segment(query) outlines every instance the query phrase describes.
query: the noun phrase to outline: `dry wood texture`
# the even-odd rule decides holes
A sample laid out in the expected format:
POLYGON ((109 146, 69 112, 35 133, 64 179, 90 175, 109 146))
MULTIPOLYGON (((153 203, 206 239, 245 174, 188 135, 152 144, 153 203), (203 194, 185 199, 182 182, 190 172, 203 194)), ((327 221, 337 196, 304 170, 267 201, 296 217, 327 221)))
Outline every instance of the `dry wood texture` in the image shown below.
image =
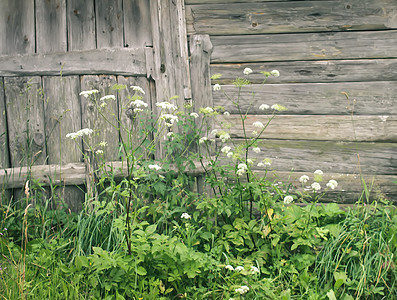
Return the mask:
MULTIPOLYGON (((354 116, 352 121, 351 116, 317 115, 279 115, 269 124, 262 137, 268 139, 297 140, 338 141, 350 141, 391 142, 397 142, 397 116, 354 116)), ((218 122, 216 128, 222 128, 222 126, 230 127, 229 131, 231 136, 235 138, 244 138, 244 133, 240 117, 236 115, 225 116, 221 115, 216 118, 218 122)), ((245 129, 248 137, 253 137, 252 131, 258 131, 257 127, 253 126, 253 122, 262 122, 265 126, 269 119, 269 116, 261 115, 248 115, 245 122, 245 129)))
POLYGON ((95 1, 95 5, 97 33, 97 48, 101 49, 107 47, 124 47, 123 32, 123 11, 122 0, 102 0, 100 1, 95 1))
MULTIPOLYGON (((289 114, 310 115, 345 115, 350 114, 353 109, 355 115, 397 115, 397 107, 395 104, 395 99, 397 92, 397 83, 390 81, 380 82, 360 82, 326 83, 286 84, 256 84, 247 86, 241 89, 240 94, 235 86, 226 85, 222 86, 222 91, 213 91, 214 105, 218 105, 222 106, 231 113, 238 113, 237 108, 229 98, 240 101, 240 109, 245 113, 248 109, 250 114, 260 114, 265 113, 258 108, 262 103, 266 103, 270 106, 276 103, 283 105, 289 109, 285 113, 289 114), (343 93, 347 93, 349 97, 349 101, 347 98, 343 93), (353 107, 353 100, 356 100, 353 107)), ((271 109, 266 112, 271 114, 271 109)))
POLYGON ((189 5, 187 18, 190 22, 188 29, 188 34, 233 35, 238 35, 273 33, 312 32, 334 31, 363 30, 397 29, 397 13, 394 0, 369 1, 363 0, 333 1, 300 1, 252 3, 248 5, 244 3, 215 4, 189 5))
POLYGON ((153 45, 152 38, 152 32, 150 16, 150 1, 144 0, 123 0, 124 32, 124 47, 131 47, 135 48, 153 45))
POLYGON ((35 21, 34 0, 1 0, 0 5, 0 55, 4 54, 27 53, 35 53, 35 21))
POLYGON ((0 78, 0 112, 2 112, 0 116, 0 168, 8 168, 9 166, 9 156, 8 141, 7 126, 6 111, 6 107, 4 93, 4 83, 3 78, 0 78))
POLYGON ((144 49, 105 49, 99 50, 76 51, 64 53, 38 54, 7 56, 0 56, 0 76, 21 76, 44 75, 78 75, 101 74, 142 75, 146 75, 146 67, 144 53, 144 49))
POLYGON ((90 50, 96 48, 96 38, 94 1, 68 0, 67 3, 67 17, 68 51, 81 50, 90 50))
POLYGON ((211 59, 212 63, 239 62, 259 62, 282 61, 313 60, 346 59, 360 59, 393 58, 397 58, 397 30, 389 30, 387 31, 340 32, 304 33, 300 34, 258 35, 212 36, 211 41, 215 47, 211 59))

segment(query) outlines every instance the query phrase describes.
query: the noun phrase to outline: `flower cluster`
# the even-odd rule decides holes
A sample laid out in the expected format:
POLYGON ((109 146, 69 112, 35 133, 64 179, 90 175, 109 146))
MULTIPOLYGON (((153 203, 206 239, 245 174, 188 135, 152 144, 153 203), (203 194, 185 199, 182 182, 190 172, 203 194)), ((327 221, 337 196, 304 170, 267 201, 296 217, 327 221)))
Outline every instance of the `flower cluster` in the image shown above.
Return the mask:
POLYGON ((143 111, 142 107, 143 108, 149 107, 148 106, 148 104, 139 99, 136 100, 132 101, 131 100, 130 104, 133 108, 133 111, 136 113, 143 111))
POLYGON ((112 100, 116 100, 116 97, 113 95, 106 95, 102 97, 101 96, 100 101, 112 100))
MULTIPOLYGON (((305 190, 312 190, 317 192, 321 190, 321 186, 319 182, 321 182, 323 179, 323 174, 324 174, 322 170, 315 170, 313 174, 314 174, 314 182, 305 190)), ((331 179, 326 185, 326 187, 333 190, 338 186, 338 182, 335 180, 331 179)), ((299 179, 299 180, 303 186, 305 184, 310 180, 309 176, 305 175, 302 175, 299 179)))
POLYGON ((273 161, 269 158, 266 158, 261 161, 263 162, 259 162, 257 165, 258 167, 262 167, 271 166, 272 162, 273 161))
POLYGON ((167 127, 172 127, 177 121, 178 123, 178 117, 174 115, 170 114, 162 114, 160 117, 161 120, 164 120, 167 127))
POLYGON ((265 104, 261 104, 259 107, 260 110, 266 110, 270 108, 269 105, 265 104))
POLYGON ((240 163, 237 168, 239 169, 236 172, 237 175, 240 176, 244 175, 248 169, 247 165, 244 163, 240 163))
POLYGON ((131 89, 135 91, 144 95, 145 95, 145 92, 141 87, 137 86, 130 86, 131 89))
POLYGON ((66 138, 75 139, 79 137, 81 137, 85 135, 87 135, 87 136, 92 134, 93 132, 93 130, 88 128, 83 128, 85 129, 82 129, 74 133, 68 133, 66 136, 66 138))
POLYGON ((152 164, 148 165, 148 167, 149 169, 158 171, 163 168, 160 167, 162 166, 160 166, 156 164, 152 164))
POLYGON ((79 94, 80 96, 84 96, 85 98, 89 98, 88 97, 97 93, 99 93, 99 91, 95 89, 91 90, 89 90, 80 92, 79 94))
POLYGON ((187 219, 185 220, 191 219, 191 216, 187 213, 182 213, 181 218, 183 219, 187 219))
POLYGON ((191 114, 190 112, 190 116, 196 119, 200 116, 196 113, 194 112, 192 112, 191 114))
POLYGON ((279 112, 287 110, 287 108, 279 104, 274 104, 271 106, 271 110, 272 109, 276 111, 280 111, 279 112))
POLYGON ((264 124, 261 122, 259 121, 257 121, 253 123, 253 126, 256 128, 261 129, 261 130, 265 128, 264 124))
POLYGON ((156 106, 161 108, 165 110, 173 111, 177 110, 177 106, 171 103, 167 102, 158 102, 160 103, 156 103, 156 106))
POLYGON ((200 112, 204 114, 209 114, 214 113, 214 112, 213 108, 209 107, 205 107, 207 108, 202 108, 201 107, 200 112))
POLYGON ((220 91, 221 89, 221 85, 220 84, 216 84, 213 86, 213 90, 216 91, 220 91))
POLYGON ((252 73, 253 73, 252 69, 247 67, 248 68, 245 68, 243 72, 245 74, 243 75, 248 75, 252 73))
POLYGON ((235 292, 241 294, 241 295, 247 293, 249 291, 249 287, 245 285, 243 286, 242 286, 239 288, 235 289, 235 292))
POLYGON ((292 203, 294 199, 293 198, 293 197, 289 195, 285 197, 284 198, 284 204, 288 205, 288 204, 292 203))

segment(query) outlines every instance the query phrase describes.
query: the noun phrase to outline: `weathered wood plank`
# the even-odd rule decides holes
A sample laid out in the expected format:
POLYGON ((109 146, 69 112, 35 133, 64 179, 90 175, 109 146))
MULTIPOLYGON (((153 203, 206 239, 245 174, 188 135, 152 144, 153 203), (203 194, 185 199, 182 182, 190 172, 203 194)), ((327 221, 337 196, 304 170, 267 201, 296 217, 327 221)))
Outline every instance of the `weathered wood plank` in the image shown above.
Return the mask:
MULTIPOLYGON (((388 142, 397 142, 397 116, 391 116, 387 115, 381 116, 354 116, 354 124, 350 116, 326 115, 279 115, 269 125, 262 136, 262 138, 271 139, 294 140, 343 141, 388 142)), ((225 116, 220 114, 217 118, 216 128, 222 128, 222 126, 232 126, 228 130, 233 138, 240 138, 244 136, 241 124, 240 116, 236 115, 225 116)), ((258 128, 254 127, 253 123, 259 121, 266 125, 269 116, 261 115, 247 115, 245 128, 248 136, 252 137, 252 131, 258 131, 258 128)))
POLYGON ((97 150, 100 142, 105 141, 108 145, 103 154, 104 159, 109 160, 118 160, 119 156, 119 135, 116 129, 118 126, 118 107, 116 91, 111 90, 112 86, 117 83, 115 76, 83 76, 81 80, 81 87, 82 91, 95 89, 99 90, 99 94, 96 94, 95 99, 97 103, 96 106, 91 98, 80 97, 82 105, 82 127, 94 130, 94 134, 88 139, 89 145, 83 145, 85 150, 97 150), (117 100, 112 100, 100 101, 100 98, 106 95, 114 95, 117 100), (100 111, 97 109, 97 105, 101 105, 104 101, 106 104, 100 111), (113 126, 108 123, 109 120, 113 126))
POLYGON ((99 50, 76 51, 64 53, 40 54, 5 56, 0 56, 0 76, 55 75, 80 75, 103 74, 136 75, 146 75, 146 69, 144 53, 144 49, 103 49, 99 50))
MULTIPOLYGON (((150 88, 148 79, 144 77, 127 77, 117 76, 118 84, 126 84, 127 89, 122 90, 118 93, 119 115, 121 130, 122 141, 126 144, 127 148, 137 150, 135 156, 138 157, 143 154, 145 158, 149 156, 148 149, 146 149, 146 143, 139 149, 137 149, 142 142, 147 137, 143 127, 141 127, 143 122, 147 121, 148 113, 150 113, 151 109, 150 88), (145 91, 145 95, 141 95, 144 102, 148 104, 148 107, 142 112, 134 113, 132 107, 130 107, 131 97, 136 93, 129 86, 139 86, 145 91)), ((150 143, 150 135, 149 135, 146 141, 150 143)))
POLYGON ((139 48, 153 45, 152 38, 152 32, 150 16, 150 1, 144 0, 124 0, 123 3, 124 25, 124 47, 128 47, 139 48))
POLYGON ((278 2, 252 3, 248 5, 244 3, 214 4, 189 5, 187 20, 192 20, 192 26, 189 26, 188 34, 230 35, 238 35, 273 33, 314 32, 357 30, 397 29, 397 13, 394 0, 367 0, 352 0, 348 2, 342 1, 300 1, 278 2))
POLYGON ((348 59, 362 59, 393 58, 397 58, 397 30, 388 30, 385 31, 343 32, 307 33, 298 34, 262 35, 218 36, 211 37, 211 41, 215 47, 211 58, 211 63, 236 62, 257 62, 311 60, 348 59))
POLYGON ((0 3, 0 55, 4 54, 27 53, 34 53, 35 49, 34 2, 34 0, 2 0, 0 3))
MULTIPOLYGON (((66 138, 66 133, 75 132, 81 129, 81 113, 80 100, 78 96, 80 89, 80 81, 78 76, 73 76, 61 77, 43 77, 43 89, 45 97, 45 122, 47 145, 48 164, 56 164, 63 165, 70 163, 81 162, 82 156, 81 150, 82 146, 81 141, 77 140, 76 141, 66 138)), ((53 191, 52 200, 52 208, 58 207, 64 204, 73 211, 77 211, 81 208, 84 201, 84 195, 82 187, 78 187, 72 186, 66 187, 60 182, 53 191)), ((56 174, 52 174, 52 178, 56 180, 56 174)))
MULTIPOLYGON (((395 104, 395 99, 397 92, 397 85, 395 81, 381 82, 368 82, 328 83, 286 84, 256 84, 245 87, 241 89, 239 103, 240 109, 245 113, 248 109, 250 114, 261 114, 265 113, 258 107, 264 103, 271 105, 277 103, 285 106, 288 110, 284 113, 291 114, 309 115, 316 114, 337 115, 341 114, 343 115, 350 114, 353 107, 353 100, 356 99, 354 106, 354 115, 386 115, 397 114, 397 107, 395 104), (349 102, 346 97, 342 92, 349 94, 349 102)), ((232 85, 223 85, 221 91, 213 91, 214 106, 220 105, 224 107, 226 111, 234 114, 238 113, 237 107, 229 100, 228 96, 235 101, 238 99, 238 89, 232 85)), ((266 113, 272 113, 269 109, 266 113)))
MULTIPOLYGON (((185 4, 187 5, 202 4, 223 4, 240 3, 242 2, 247 3, 266 2, 291 2, 294 0, 185 0, 185 4)), ((329 0, 315 0, 319 2, 322 1, 331 1, 329 0)), ((332 0, 335 1, 340 1, 338 0, 332 0)), ((300 1, 302 0, 297 0, 300 1)))
POLYGON ((9 166, 9 156, 8 141, 7 122, 6 109, 4 87, 4 78, 0 78, 0 112, 2 112, 0 115, 0 168, 8 168, 9 166))
POLYGON ((37 53, 43 53, 62 52, 67 51, 67 37, 66 33, 67 29, 66 22, 66 0, 35 0, 36 18, 36 31, 37 53))
POLYGON ((45 118, 47 145, 48 164, 63 164, 75 162, 80 162, 82 158, 81 148, 83 144, 77 145, 76 141, 66 138, 66 134, 77 131, 81 129, 81 113, 80 100, 78 95, 80 91, 80 81, 78 76, 73 76, 61 77, 43 77, 43 89, 45 97, 45 118))
POLYGON ((247 67, 251 68, 253 71, 248 78, 251 82, 256 84, 263 83, 264 77, 261 71, 270 71, 276 69, 281 73, 280 77, 271 77, 267 78, 266 83, 316 83, 343 82, 364 82, 387 81, 394 81, 397 77, 397 59, 361 59, 357 60, 338 60, 316 61, 301 61, 258 63, 214 64, 211 65, 211 74, 222 74, 221 78, 213 81, 213 83, 226 84, 230 84, 238 77, 243 76, 243 70, 247 67))
POLYGON ((95 24, 95 20, 94 1, 68 0, 67 7, 67 19, 68 51, 83 50, 87 50, 96 49, 95 24))
MULTIPOLYGON (((282 140, 260 140, 257 146, 261 149, 261 153, 256 153, 250 149, 248 157, 254 160, 254 169, 264 169, 257 167, 257 164, 266 158, 270 158, 272 162, 270 169, 274 169, 280 171, 292 171, 297 172, 312 171, 319 169, 327 173, 359 173, 374 174, 393 175, 397 174, 397 148, 395 143, 388 143, 360 142, 318 141, 282 140)), ((244 141, 235 139, 229 145, 233 150, 241 145, 244 141)), ((230 160, 223 153, 220 158, 226 163, 230 160)), ((220 141, 216 143, 219 150, 224 146, 220 141)))
MULTIPOLYGON (((0 170, 0 185, 6 182, 10 188, 14 188, 23 187, 27 179, 28 173, 36 180, 44 185, 50 185, 50 181, 56 184, 75 185, 79 185, 85 182, 85 167, 83 163, 67 164, 62 167, 55 165, 48 165, 34 166, 29 169, 26 167, 11 169, 13 168, 0 170), (58 178, 55 181, 51 179, 53 177, 58 178)), ((332 201, 342 203, 352 203, 357 200, 363 190, 361 177, 358 173, 353 174, 339 173, 325 173, 323 182, 327 182, 331 179, 337 180, 338 186, 336 190, 327 192, 328 196, 321 200, 332 201)), ((397 179, 397 175, 376 175, 364 174, 363 177, 367 185, 372 191, 371 195, 373 200, 377 199, 375 197, 380 195, 396 201, 397 193, 397 185, 394 183, 397 179)), ((265 175, 265 171, 256 171, 257 176, 261 177, 266 176, 268 180, 277 182, 280 181, 291 183, 298 188, 301 186, 299 182, 299 177, 303 175, 308 175, 312 178, 311 170, 307 172, 298 172, 268 171, 265 175)), ((126 175, 126 166, 121 162, 107 162, 107 170, 114 170, 116 178, 121 178, 126 175)), ((196 163, 197 169, 186 172, 192 176, 199 176, 203 171, 200 167, 200 163, 196 163)))
POLYGON ((41 77, 22 77, 18 78, 4 78, 8 128, 11 165, 14 167, 44 164, 46 157, 45 139, 44 118, 44 103, 43 98, 40 92, 41 88, 41 77))
POLYGON ((96 24, 97 28, 97 48, 99 49, 109 47, 117 47, 121 48, 124 47, 123 34, 123 19, 122 0, 102 0, 100 1, 95 1, 96 24))

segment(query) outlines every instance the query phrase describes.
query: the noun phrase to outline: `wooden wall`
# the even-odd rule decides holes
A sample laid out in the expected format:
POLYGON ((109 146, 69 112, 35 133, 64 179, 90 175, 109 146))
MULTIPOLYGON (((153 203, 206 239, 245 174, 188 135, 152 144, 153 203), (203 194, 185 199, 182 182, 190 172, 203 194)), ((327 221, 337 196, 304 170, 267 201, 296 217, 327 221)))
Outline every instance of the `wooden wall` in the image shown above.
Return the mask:
MULTIPOLYGON (((374 183, 373 190, 395 200, 397 199, 397 69, 397 9, 395 0, 319 0, 315 1, 261 0, 185 0, 187 29, 193 51, 197 48, 193 38, 208 36, 211 45, 210 74, 223 74, 220 79, 212 82, 221 84, 224 92, 235 97, 237 89, 232 86, 232 80, 243 75, 244 68, 249 67, 255 72, 247 77, 252 81, 252 85, 242 89, 241 102, 243 110, 252 105, 251 113, 246 120, 249 125, 256 121, 267 122, 267 116, 258 109, 260 104, 281 104, 289 108, 275 119, 267 129, 260 143, 261 153, 251 155, 260 159, 267 157, 273 160, 272 168, 285 178, 290 176, 294 183, 298 184, 297 179, 302 174, 310 174, 317 169, 323 170, 327 175, 340 181, 336 197, 344 201, 354 201, 361 190, 360 173, 364 175, 368 185, 374 183), (280 78, 270 77, 264 85, 262 71, 270 71, 274 69, 280 70, 280 78), (352 117, 353 100, 354 112, 352 117)), ((219 117, 219 122, 229 122, 234 125, 230 131, 237 145, 243 136, 236 109, 221 92, 212 91, 212 104, 224 106, 232 115, 219 117)))

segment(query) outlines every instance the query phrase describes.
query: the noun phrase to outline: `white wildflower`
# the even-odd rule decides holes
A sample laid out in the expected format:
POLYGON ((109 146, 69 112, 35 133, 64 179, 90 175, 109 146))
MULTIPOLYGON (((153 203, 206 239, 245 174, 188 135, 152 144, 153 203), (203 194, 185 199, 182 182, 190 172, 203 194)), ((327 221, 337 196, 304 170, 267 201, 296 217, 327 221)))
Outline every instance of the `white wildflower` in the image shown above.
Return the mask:
POLYGON ((216 135, 218 131, 218 129, 215 129, 211 131, 211 135, 216 136, 216 135))
POLYGON ((96 154, 99 155, 104 153, 103 150, 99 149, 97 151, 96 149, 96 154))
POLYGON ((246 171, 245 169, 238 169, 236 172, 237 175, 240 176, 244 175, 246 171))
POLYGON ((289 195, 287 196, 285 196, 284 199, 284 204, 288 205, 289 204, 293 202, 293 197, 289 195))
POLYGON ((240 288, 235 289, 235 292, 241 294, 241 295, 247 293, 249 291, 249 287, 244 285, 245 286, 241 286, 240 288))
POLYGON ((268 158, 265 158, 263 161, 265 165, 270 166, 271 166, 272 162, 272 159, 268 158))
POLYGON ((277 70, 272 70, 270 73, 271 75, 275 77, 279 77, 280 75, 279 71, 277 70))
POLYGON ((156 103, 156 106, 161 108, 164 109, 169 109, 167 110, 173 111, 177 110, 177 106, 171 103, 167 102, 158 102, 160 103, 156 103))
POLYGON ((213 90, 216 91, 220 91, 221 89, 221 85, 220 84, 216 84, 213 86, 213 90))
POLYGON ((85 135, 91 135, 93 132, 93 130, 88 128, 83 128, 85 129, 82 129, 74 133, 69 133, 65 136, 68 138, 75 139, 78 137, 81 137, 85 135))
POLYGON ((240 169, 247 170, 248 168, 246 164, 245 163, 241 163, 238 165, 238 169, 240 169))
POLYGON ((251 266, 251 269, 250 270, 252 274, 260 273, 259 269, 255 266, 251 266))
POLYGON ((148 168, 152 170, 156 170, 157 171, 161 169, 161 167, 159 165, 155 164, 151 165, 153 164, 149 165, 148 164, 148 168))
POLYGON ((174 136, 174 132, 168 132, 167 135, 168 138, 173 138, 174 136))
POLYGON ((144 95, 145 95, 145 92, 141 87, 137 86, 130 86, 131 89, 144 95))
POLYGON ((336 180, 329 180, 329 181, 326 185, 327 187, 332 189, 333 191, 338 185, 338 184, 336 180))
POLYGON ((251 69, 247 67, 248 68, 245 68, 243 72, 245 74, 243 75, 248 75, 252 73, 253 73, 252 69, 251 69))
POLYGON ((226 116, 229 116, 231 114, 227 111, 226 110, 223 114, 226 116))
POLYGON ((247 159, 247 163, 250 165, 252 165, 253 164, 253 160, 251 159, 247 159))
POLYGON ((232 148, 228 146, 224 146, 221 150, 222 153, 228 154, 230 151, 231 149, 232 148))
POLYGON ((177 122, 178 122, 178 117, 174 115, 170 114, 162 114, 160 117, 161 120, 164 120, 167 127, 170 127, 177 122))
POLYGON ((285 109, 287 108, 279 104, 274 104, 271 106, 271 110, 272 109, 276 111, 280 111, 279 112, 287 110, 285 109))
POLYGON ((105 147, 109 144, 105 141, 101 141, 99 144, 99 146, 104 147, 105 147))
POLYGON ((203 137, 199 139, 199 144, 201 144, 209 140, 208 139, 207 137, 203 137))
POLYGON ((100 101, 112 100, 116 100, 116 97, 113 95, 106 95, 102 97, 101 96, 100 101))
POLYGON ((316 170, 314 173, 314 181, 319 182, 321 182, 323 178, 323 174, 325 174, 320 170, 316 170))
POLYGON ((136 108, 147 107, 148 107, 148 104, 141 100, 137 99, 138 100, 131 101, 130 105, 136 108))
POLYGON ((257 136, 258 134, 258 132, 256 131, 252 131, 252 135, 257 136))
POLYGON ((227 133, 224 133, 220 134, 219 138, 221 139, 223 143, 230 139, 230 135, 227 133))
POLYGON ((95 89, 91 90, 89 90, 80 92, 79 95, 81 96, 85 96, 83 97, 87 98, 91 95, 98 93, 99 93, 99 91, 95 89))
POLYGON ((309 180, 309 176, 305 175, 302 175, 299 179, 299 180, 302 184, 306 184, 309 180))
POLYGON ((261 104, 259 107, 260 110, 265 110, 269 109, 269 105, 265 104, 261 104))
POLYGON ((199 116, 197 113, 193 112, 189 114, 191 115, 190 116, 195 118, 196 120, 199 116))
POLYGON ((234 153, 232 152, 228 152, 227 155, 228 158, 232 158, 234 153))
POLYGON ((200 111, 201 112, 204 114, 210 114, 214 112, 213 108, 209 107, 205 107, 207 108, 201 108, 200 111))
POLYGON ((134 111, 134 113, 138 113, 143 111, 144 110, 140 108, 136 108, 132 111, 134 111))
POLYGON ((323 175, 324 174, 322 170, 317 170, 313 172, 315 173, 313 174, 318 175, 323 175))
POLYGON ((311 184, 311 189, 315 191, 317 191, 321 190, 321 185, 317 182, 315 182, 311 184))
POLYGON ((262 150, 258 147, 255 147, 251 149, 256 153, 260 153, 261 151, 262 150))
POLYGON ((228 270, 233 271, 234 270, 233 266, 229 265, 227 265, 224 267, 228 270))
POLYGON ((181 218, 186 219, 191 219, 191 216, 187 213, 182 213, 181 218))
POLYGON ((235 271, 243 271, 244 269, 244 267, 242 266, 237 266, 235 269, 235 271))
POLYGON ((264 129, 265 127, 262 122, 258 121, 257 121, 253 123, 253 126, 259 129, 264 129))
POLYGON ((256 165, 259 167, 265 167, 265 164, 262 162, 260 162, 256 165))

